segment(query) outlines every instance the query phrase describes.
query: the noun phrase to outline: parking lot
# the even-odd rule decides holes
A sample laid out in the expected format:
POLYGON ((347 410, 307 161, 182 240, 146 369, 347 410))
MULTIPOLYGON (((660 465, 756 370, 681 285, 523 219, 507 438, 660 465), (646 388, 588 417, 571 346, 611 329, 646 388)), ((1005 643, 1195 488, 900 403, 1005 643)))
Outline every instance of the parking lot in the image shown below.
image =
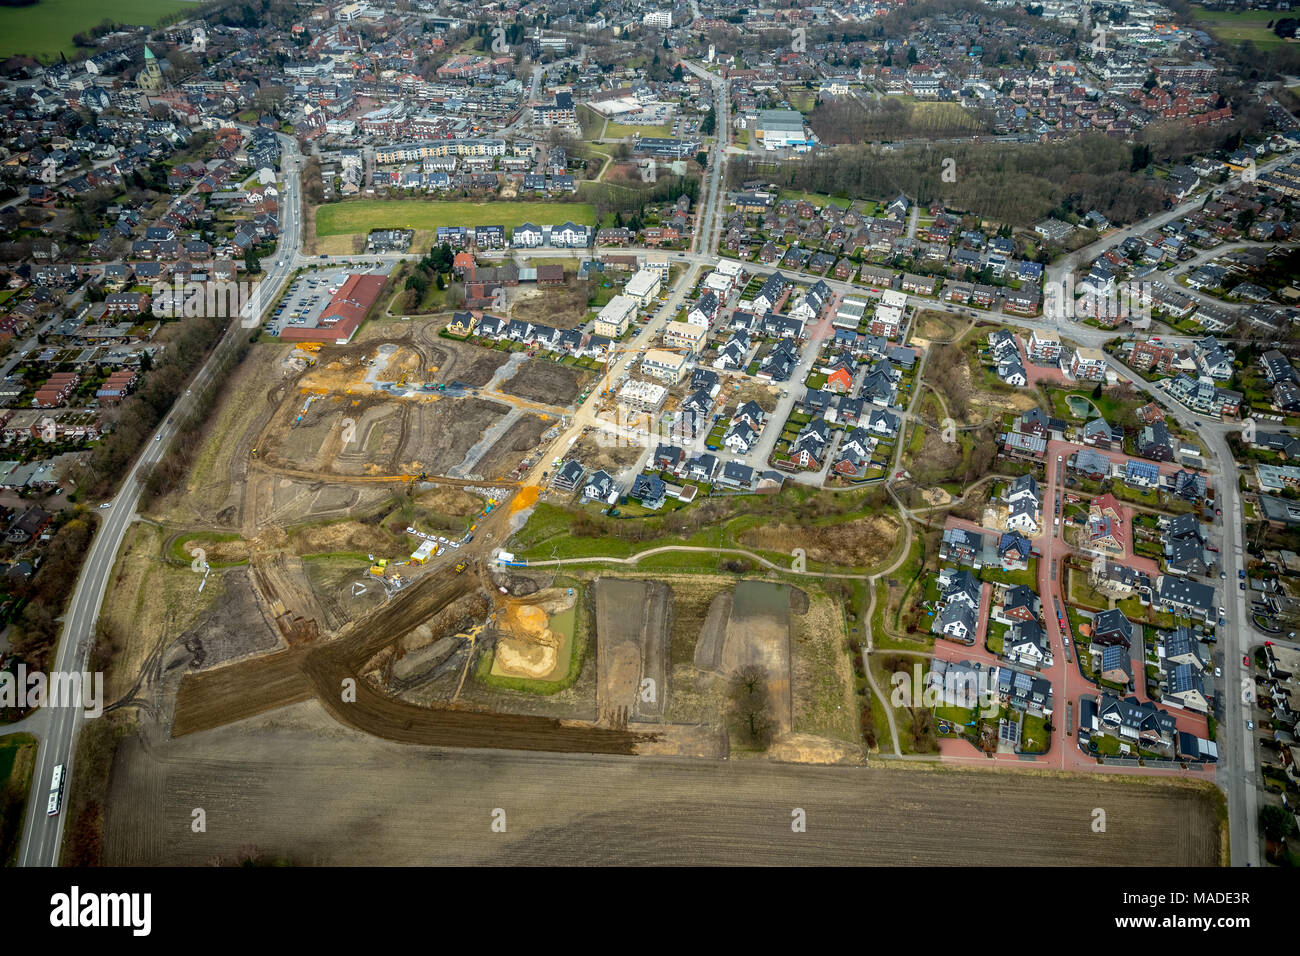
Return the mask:
POLYGON ((289 286, 266 325, 267 331, 278 336, 284 327, 295 326, 314 328, 333 296, 352 274, 386 275, 392 269, 391 265, 381 263, 371 267, 361 264, 304 272, 289 286))

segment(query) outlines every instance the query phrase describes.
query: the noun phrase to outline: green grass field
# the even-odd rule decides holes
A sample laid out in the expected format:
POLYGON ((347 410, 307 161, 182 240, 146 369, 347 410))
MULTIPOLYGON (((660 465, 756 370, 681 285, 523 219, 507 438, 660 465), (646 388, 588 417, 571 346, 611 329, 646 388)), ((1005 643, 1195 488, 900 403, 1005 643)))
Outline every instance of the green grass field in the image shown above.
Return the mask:
POLYGON ((1279 46, 1286 42, 1274 34, 1267 24, 1277 19, 1291 15, 1290 11, 1258 10, 1235 12, 1206 10, 1194 7, 1191 11, 1197 26, 1202 26, 1221 42, 1234 45, 1245 40, 1251 40, 1257 47, 1264 49, 1279 46))
POLYGON ((15 864, 27 797, 30 790, 38 740, 29 734, 14 734, 0 740, 0 866, 9 867, 15 864), (21 755, 21 764, 16 766, 21 755))
POLYGON ((374 229, 403 228, 430 230, 443 226, 502 225, 507 231, 528 221, 538 225, 560 224, 568 220, 580 225, 595 225, 595 211, 592 205, 581 203, 512 202, 479 203, 408 200, 358 200, 321 205, 316 211, 316 231, 318 237, 365 234, 374 229))
POLYGON ((61 52, 71 57, 79 51, 71 41, 74 34, 92 28, 106 18, 119 23, 153 26, 165 15, 180 10, 197 10, 197 5, 179 0, 103 0, 99 2, 84 0, 41 0, 34 6, 20 8, 0 7, 0 56, 6 57, 17 54, 31 55, 45 61, 53 61, 61 52))
POLYGON ((605 139, 614 139, 633 136, 638 133, 644 137, 660 137, 667 138, 672 136, 672 123, 667 123, 661 126, 627 125, 617 123, 610 121, 605 129, 605 139))
POLYGON ((829 204, 848 209, 852 204, 852 200, 842 197, 834 197, 823 194, 812 193, 786 189, 781 189, 778 195, 778 200, 805 200, 820 208, 829 204))

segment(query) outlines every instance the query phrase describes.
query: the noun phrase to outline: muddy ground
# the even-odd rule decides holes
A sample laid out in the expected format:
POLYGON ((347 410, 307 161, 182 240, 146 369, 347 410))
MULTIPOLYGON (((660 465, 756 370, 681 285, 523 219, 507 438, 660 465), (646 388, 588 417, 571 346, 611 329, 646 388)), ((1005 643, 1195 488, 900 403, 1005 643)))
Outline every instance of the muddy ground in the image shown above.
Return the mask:
POLYGON ((510 318, 545 324, 563 330, 573 329, 585 322, 588 317, 589 290, 585 282, 580 283, 570 274, 564 286, 536 287, 518 290, 512 295, 509 310, 510 318))
POLYGON ((667 634, 671 612, 671 589, 657 582, 601 578, 595 583, 597 640, 598 702, 602 722, 618 726, 635 719, 657 719, 661 716, 668 691, 666 684, 667 634))
POLYGON ((504 393, 540 403, 563 407, 572 404, 582 389, 583 385, 593 377, 592 371, 566 366, 541 356, 537 356, 523 363, 510 378, 501 383, 500 390, 504 393))
POLYGON ((555 420, 543 420, 539 415, 525 414, 520 416, 492 446, 473 468, 474 472, 489 478, 503 478, 513 470, 523 458, 538 449, 541 435, 555 424, 555 420))

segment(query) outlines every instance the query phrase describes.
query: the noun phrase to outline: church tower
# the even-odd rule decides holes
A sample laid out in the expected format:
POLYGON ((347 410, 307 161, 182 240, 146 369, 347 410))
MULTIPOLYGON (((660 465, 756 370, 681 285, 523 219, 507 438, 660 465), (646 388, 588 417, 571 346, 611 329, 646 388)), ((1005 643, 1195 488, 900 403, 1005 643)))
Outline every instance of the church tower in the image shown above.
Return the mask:
POLYGON ((148 92, 158 92, 162 90, 164 83, 162 72, 155 57, 150 48, 146 46, 144 52, 144 69, 138 74, 137 83, 140 88, 148 92))

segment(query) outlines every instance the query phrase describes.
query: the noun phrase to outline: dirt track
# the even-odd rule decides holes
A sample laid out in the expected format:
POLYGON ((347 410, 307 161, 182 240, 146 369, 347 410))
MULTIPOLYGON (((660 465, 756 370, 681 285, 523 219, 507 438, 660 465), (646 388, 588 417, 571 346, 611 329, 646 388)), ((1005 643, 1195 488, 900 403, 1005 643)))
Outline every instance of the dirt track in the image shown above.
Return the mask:
POLYGON ((365 664, 379 651, 476 585, 474 577, 451 574, 421 579, 400 598, 366 619, 346 627, 337 640, 324 644, 302 646, 199 674, 186 674, 178 693, 172 732, 177 737, 226 724, 316 696, 339 721, 378 737, 404 742, 446 746, 621 754, 632 754, 641 735, 548 718, 414 705, 382 695, 360 677, 365 664), (342 691, 345 678, 356 678, 356 702, 344 702, 342 691))

